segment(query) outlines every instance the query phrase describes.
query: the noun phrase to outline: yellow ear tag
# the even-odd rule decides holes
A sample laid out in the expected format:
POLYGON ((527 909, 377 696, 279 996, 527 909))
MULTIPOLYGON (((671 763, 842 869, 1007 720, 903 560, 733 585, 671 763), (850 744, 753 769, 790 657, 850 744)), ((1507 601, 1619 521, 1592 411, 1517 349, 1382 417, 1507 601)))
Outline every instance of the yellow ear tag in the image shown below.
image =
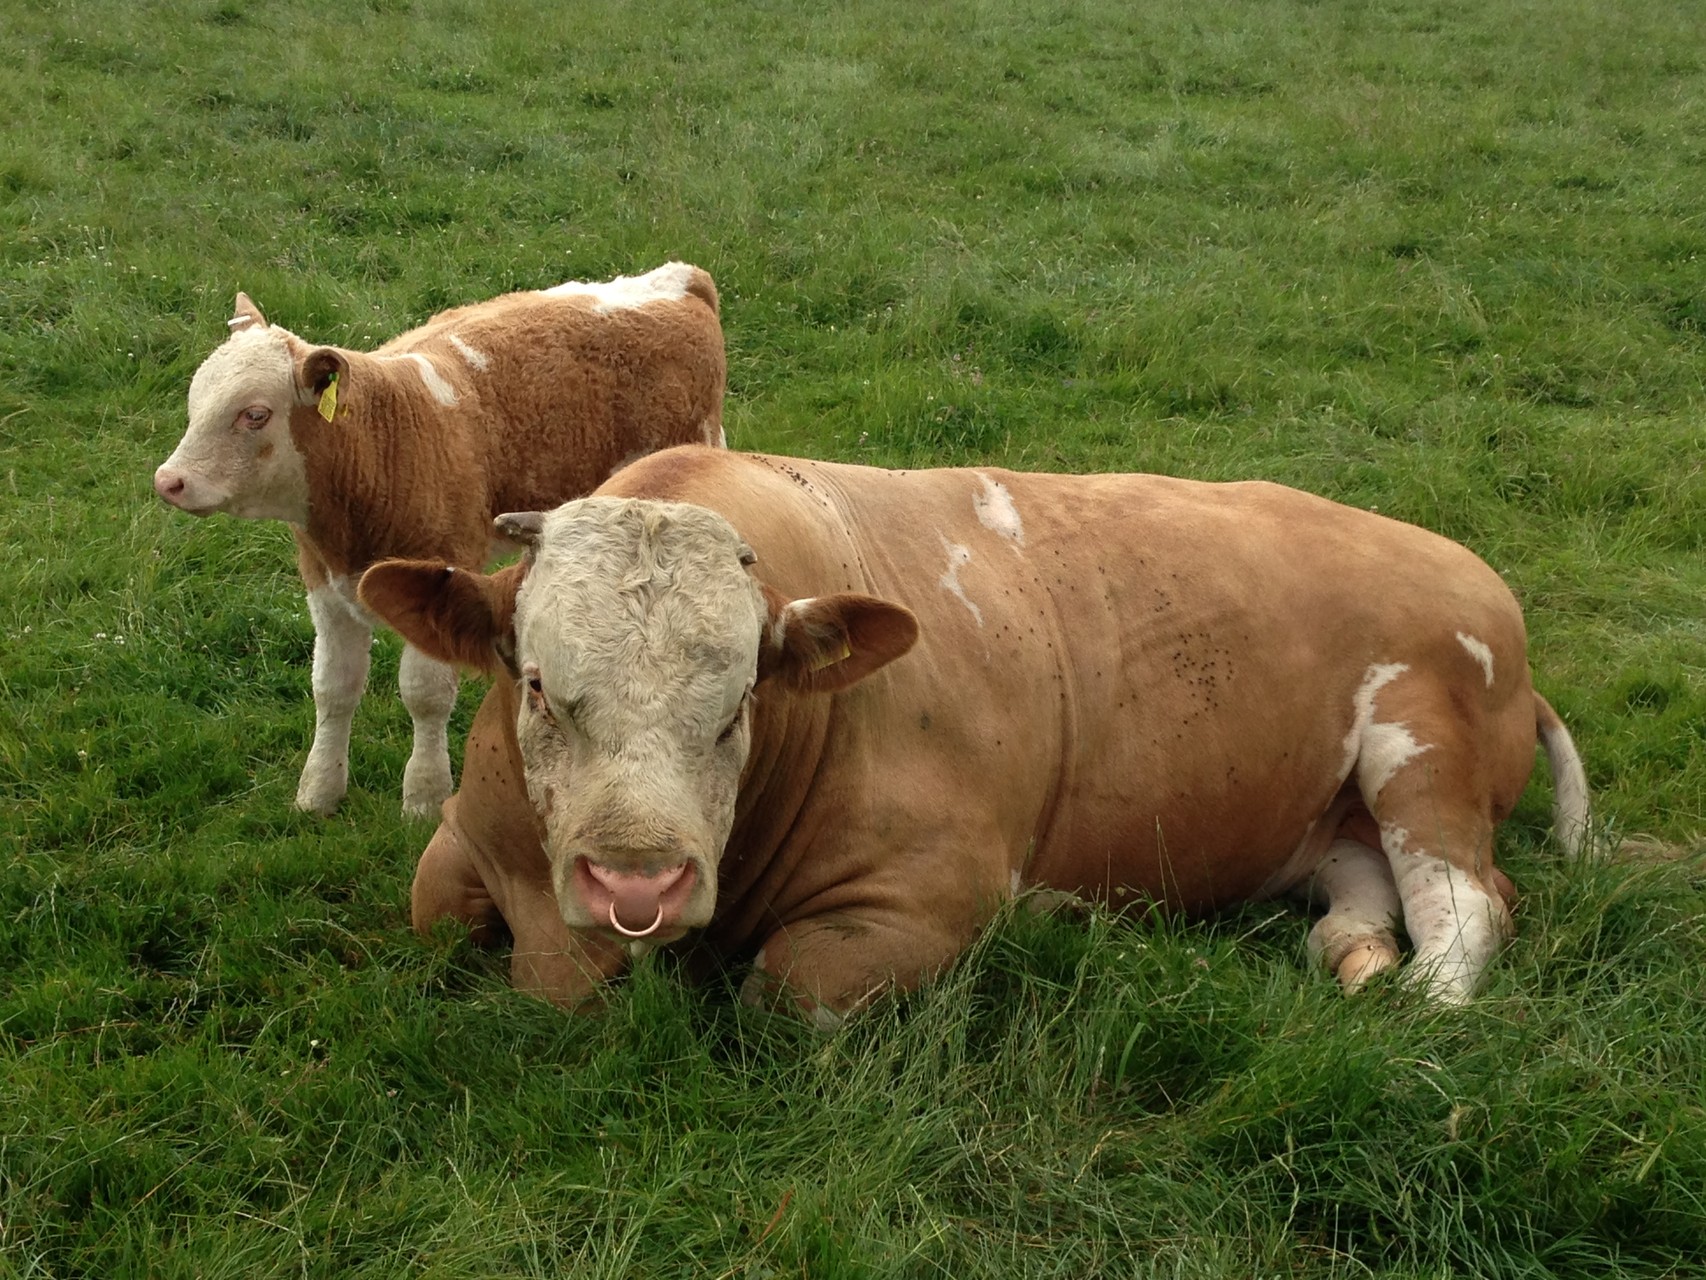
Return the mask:
POLYGON ((811 670, 818 671, 845 660, 853 654, 850 644, 844 640, 841 652, 835 657, 823 657, 814 663, 811 670))
POLYGON ((333 374, 318 403, 318 412, 326 421, 331 422, 335 414, 337 405, 337 375, 333 374))

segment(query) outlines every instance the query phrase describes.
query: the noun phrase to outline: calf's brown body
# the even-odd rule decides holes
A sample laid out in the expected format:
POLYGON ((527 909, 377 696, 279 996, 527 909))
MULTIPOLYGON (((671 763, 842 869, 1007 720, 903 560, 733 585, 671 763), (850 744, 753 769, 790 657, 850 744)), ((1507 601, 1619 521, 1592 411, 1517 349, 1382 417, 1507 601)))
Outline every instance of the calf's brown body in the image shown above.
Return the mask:
MULTIPOLYGON (((292 525, 315 631, 316 736, 303 770, 296 803, 308 811, 328 813, 346 794, 351 721, 365 685, 373 620, 356 599, 356 580, 377 559, 427 556, 470 569, 486 565, 493 551, 492 518, 502 511, 552 505, 589 491, 630 457, 684 441, 721 445, 725 362, 716 288, 707 272, 674 262, 641 276, 511 294, 446 311, 368 352, 310 344, 267 320, 245 295, 238 295, 231 337, 204 362, 190 388, 190 429, 154 479, 159 495, 187 512, 284 519, 292 525)), ((445 727, 457 692, 455 672, 406 649, 398 682, 415 723, 415 746, 404 779, 404 812, 431 814, 451 789, 445 727)))

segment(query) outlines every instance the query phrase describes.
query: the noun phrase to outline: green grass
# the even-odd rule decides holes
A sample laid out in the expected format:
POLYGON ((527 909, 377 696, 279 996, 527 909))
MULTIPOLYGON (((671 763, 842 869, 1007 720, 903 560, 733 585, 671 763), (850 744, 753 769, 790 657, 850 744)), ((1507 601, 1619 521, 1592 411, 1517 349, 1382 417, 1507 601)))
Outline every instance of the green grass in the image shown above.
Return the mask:
POLYGON ((377 0, 341 7, 235 0, 124 5, 17 1, 0 15, 0 700, 0 1277, 145 1276, 1688 1276, 1706 1266, 1706 427, 1706 16, 1665 0, 1408 0, 718 5, 377 0), (646 268, 673 256, 704 264, 722 287, 734 445, 889 464, 957 462, 1277 479, 1421 523, 1474 546, 1525 601, 1537 683, 1571 723, 1612 834, 1645 834, 1665 856, 1584 867, 1561 864, 1539 779, 1500 841, 1521 894, 1519 933, 1474 1008, 1444 1015, 1389 985, 1347 1002, 1305 960, 1303 917, 1268 905, 1209 922, 1005 919, 950 977, 828 1039, 733 1003, 734 978, 699 989, 654 957, 592 1017, 569 1017, 507 991, 503 959, 407 933, 407 881, 428 829, 395 818, 409 728, 394 694, 396 641, 381 641, 357 729, 350 800, 325 823, 289 810, 310 733, 309 628, 283 527, 173 516, 147 483, 183 427, 183 393, 241 290, 305 336, 367 346, 452 302, 646 268))

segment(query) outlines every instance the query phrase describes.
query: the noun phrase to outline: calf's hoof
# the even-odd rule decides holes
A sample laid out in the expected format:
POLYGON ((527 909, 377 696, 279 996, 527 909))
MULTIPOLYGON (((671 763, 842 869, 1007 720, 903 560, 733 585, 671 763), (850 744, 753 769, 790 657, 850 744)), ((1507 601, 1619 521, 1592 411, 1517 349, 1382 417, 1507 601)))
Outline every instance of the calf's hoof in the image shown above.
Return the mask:
POLYGON ((295 809, 322 817, 330 816, 338 807, 347 792, 347 770, 315 768, 311 761, 301 775, 294 803, 295 809))
POLYGON ((402 812, 405 817, 437 818, 443 803, 451 795, 453 788, 448 755, 439 759, 421 762, 412 757, 406 767, 403 783, 402 812))

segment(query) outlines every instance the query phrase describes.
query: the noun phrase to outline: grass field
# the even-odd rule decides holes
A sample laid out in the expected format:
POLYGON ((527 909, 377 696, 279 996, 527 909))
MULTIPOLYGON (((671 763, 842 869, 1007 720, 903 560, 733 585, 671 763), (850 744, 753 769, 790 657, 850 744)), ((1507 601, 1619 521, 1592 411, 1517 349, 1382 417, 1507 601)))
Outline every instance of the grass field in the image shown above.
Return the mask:
POLYGON ((442 0, 13 3, 0 11, 0 808, 0 1277, 1692 1276, 1706 1274, 1706 278, 1706 12, 1678 0, 1241 0, 701 5, 442 0), (1417 522, 1468 543, 1505 574, 1527 608, 1537 683, 1574 728, 1610 837, 1643 836, 1644 857, 1566 866, 1550 839, 1542 778, 1501 835, 1500 859, 1520 887, 1519 934, 1473 1008, 1442 1014, 1389 985, 1347 1002, 1306 961, 1304 917, 1269 904, 1209 922, 1005 919, 951 976, 828 1039, 735 1005, 731 980, 696 989, 654 957, 593 1017, 570 1017, 507 991, 503 959, 407 932, 407 884, 429 829, 395 817, 409 726, 393 690, 397 641, 380 641, 341 813, 321 822, 289 807, 311 729, 310 630, 283 526, 175 516, 148 486, 182 429, 184 391, 242 289, 298 334, 364 347, 456 301, 644 269, 675 256, 706 266, 722 287, 733 445, 851 460, 1273 478, 1417 522))

